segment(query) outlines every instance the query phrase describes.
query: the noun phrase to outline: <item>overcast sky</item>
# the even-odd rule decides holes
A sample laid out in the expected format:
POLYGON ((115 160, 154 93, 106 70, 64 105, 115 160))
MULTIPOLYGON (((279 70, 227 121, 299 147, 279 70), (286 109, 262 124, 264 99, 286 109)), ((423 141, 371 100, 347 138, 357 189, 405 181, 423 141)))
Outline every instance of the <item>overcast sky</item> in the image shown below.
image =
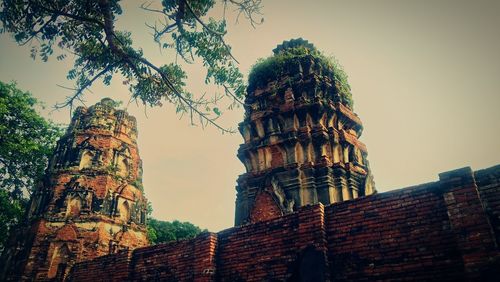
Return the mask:
MULTIPOLYGON (((285 40, 300 37, 307 39, 326 54, 336 56, 348 74, 354 101, 354 109, 365 125, 361 139, 368 147, 368 156, 379 192, 437 180, 438 173, 470 165, 475 170, 500 164, 500 1, 311 1, 263 0, 264 24, 254 29, 242 19, 236 25, 231 21, 228 38, 245 76, 257 58, 269 56, 275 46, 285 40)), ((214 128, 191 127, 187 119, 178 119, 172 106, 167 104, 162 108, 148 109, 146 118, 143 108, 130 105, 127 110, 138 118, 140 154, 144 165, 144 184, 147 197, 153 203, 154 217, 165 220, 189 221, 213 232, 233 226, 236 177, 245 170, 235 154, 242 141, 240 134, 222 135, 214 128)), ((0 81, 16 80, 21 89, 30 91, 50 108, 70 93, 55 84, 72 86, 65 78, 72 61, 57 62, 54 57, 47 63, 30 60, 28 47, 17 47, 8 35, 2 34, 0 38, 0 81)), ((151 15, 138 9, 139 1, 124 1, 124 13, 119 19, 117 28, 133 31, 134 46, 141 46, 149 58, 159 64, 172 61, 167 54, 160 54, 144 24, 153 22, 151 15)), ((130 96, 118 77, 109 88, 97 83, 85 97, 89 106, 106 96, 127 102, 130 96)), ((213 92, 202 83, 205 70, 198 66, 190 66, 190 89, 195 93, 213 92)), ((225 112, 219 123, 234 129, 242 119, 242 109, 225 112)), ((68 123, 70 118, 68 110, 51 113, 47 109, 44 114, 57 122, 68 123)))

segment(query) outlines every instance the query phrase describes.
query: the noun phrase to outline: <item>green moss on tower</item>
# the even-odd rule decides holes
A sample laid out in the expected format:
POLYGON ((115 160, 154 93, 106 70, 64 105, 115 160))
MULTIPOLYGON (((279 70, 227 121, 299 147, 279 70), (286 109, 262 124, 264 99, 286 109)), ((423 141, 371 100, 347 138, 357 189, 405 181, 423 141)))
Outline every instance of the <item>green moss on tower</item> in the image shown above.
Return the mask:
POLYGON ((330 77, 335 84, 342 103, 352 109, 353 105, 351 89, 348 83, 347 76, 342 67, 333 56, 326 56, 314 47, 314 45, 300 38, 286 41, 279 45, 273 51, 273 55, 264 59, 260 59, 253 65, 249 74, 249 80, 248 93, 252 93, 255 89, 265 87, 269 82, 279 80, 285 77, 294 78, 302 75, 306 68, 310 69, 319 75, 330 77))

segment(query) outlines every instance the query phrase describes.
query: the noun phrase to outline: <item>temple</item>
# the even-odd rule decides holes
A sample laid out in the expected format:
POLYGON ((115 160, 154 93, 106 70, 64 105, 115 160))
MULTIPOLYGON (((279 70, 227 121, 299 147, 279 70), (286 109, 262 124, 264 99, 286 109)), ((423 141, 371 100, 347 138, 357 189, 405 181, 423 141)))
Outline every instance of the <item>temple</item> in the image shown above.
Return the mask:
POLYGON ((147 201, 144 197, 142 183, 142 165, 138 153, 136 120, 124 111, 115 109, 115 102, 110 99, 105 99, 90 108, 78 107, 64 136, 59 140, 53 157, 49 164, 45 178, 33 195, 28 213, 29 222, 27 228, 20 230, 12 240, 14 246, 7 249, 4 253, 5 266, 11 265, 10 269, 5 272, 2 280, 62 280, 74 263, 117 252, 148 245, 146 230, 147 201))
POLYGON ((244 139, 237 154, 247 170, 237 180, 235 226, 217 233, 205 232, 193 239, 150 246, 146 236, 146 216, 147 204, 142 187, 141 166, 136 143, 137 132, 135 119, 122 110, 117 110, 113 101, 107 98, 89 108, 78 108, 49 165, 46 178, 33 195, 26 227, 14 232, 1 259, 0 281, 195 281, 200 282, 271 281, 498 281, 500 274, 500 165, 477 171, 467 167, 441 173, 436 181, 377 194, 367 158, 367 148, 359 139, 363 128, 360 119, 353 111, 352 95, 345 74, 335 61, 324 56, 309 42, 298 38, 278 45, 271 56, 255 65, 250 75, 245 104, 245 117, 238 127, 244 139))
POLYGON ((285 42, 273 50, 274 55, 255 65, 252 70, 245 103, 245 117, 239 128, 245 143, 239 147, 238 156, 245 166, 247 172, 238 178, 235 221, 236 225, 274 218, 294 211, 301 206, 319 203, 326 205, 376 193, 368 162, 366 146, 359 140, 363 128, 360 119, 352 110, 352 99, 345 73, 332 59, 326 58, 311 44, 301 38, 285 42))

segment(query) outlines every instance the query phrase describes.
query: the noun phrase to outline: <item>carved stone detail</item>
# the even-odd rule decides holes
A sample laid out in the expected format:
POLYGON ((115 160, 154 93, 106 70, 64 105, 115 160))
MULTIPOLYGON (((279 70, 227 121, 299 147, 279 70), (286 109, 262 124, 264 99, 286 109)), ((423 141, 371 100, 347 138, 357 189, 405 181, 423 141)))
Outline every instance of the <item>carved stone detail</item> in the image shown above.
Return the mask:
POLYGON ((142 191, 142 163, 139 157, 136 140, 137 132, 135 119, 124 111, 115 109, 113 100, 104 99, 90 108, 77 108, 65 135, 59 140, 53 157, 50 162, 45 178, 33 194, 29 215, 29 224, 23 232, 28 234, 22 244, 11 251, 13 259, 11 263, 19 267, 12 267, 9 276, 16 277, 20 280, 62 280, 74 262, 91 259, 117 250, 130 249, 147 245, 146 226, 147 201, 142 191))
MULTIPOLYGON (((245 104, 245 119, 239 126, 244 142, 239 148, 238 156, 246 168, 246 172, 238 178, 235 225, 261 220, 254 211, 255 206, 261 211, 266 211, 265 204, 255 202, 262 200, 269 204, 276 203, 283 213, 289 213, 304 205, 319 203, 330 204, 372 194, 376 192, 368 164, 366 146, 358 140, 363 128, 360 120, 340 95, 340 89, 331 74, 320 69, 314 56, 292 59, 287 64, 282 76, 262 86, 262 84, 249 86, 245 104), (269 179, 273 179, 273 185, 269 185, 269 179)), ((273 208, 269 207, 266 212, 261 213, 263 219, 267 219, 273 208)), ((277 50, 285 50, 288 45, 281 45, 277 50)))

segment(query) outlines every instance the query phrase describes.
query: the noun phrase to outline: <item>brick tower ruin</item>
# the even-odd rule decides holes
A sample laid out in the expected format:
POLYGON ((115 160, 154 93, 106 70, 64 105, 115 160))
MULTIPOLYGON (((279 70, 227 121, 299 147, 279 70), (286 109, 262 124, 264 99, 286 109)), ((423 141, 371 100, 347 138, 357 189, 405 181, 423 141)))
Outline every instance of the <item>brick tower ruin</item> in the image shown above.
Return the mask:
POLYGON ((44 182, 33 194, 29 211, 29 227, 20 232, 17 239, 20 243, 4 253, 4 258, 10 269, 5 276, 15 280, 38 280, 62 279, 73 264, 77 262, 116 252, 123 249, 131 249, 148 245, 146 234, 146 225, 147 201, 144 196, 142 184, 142 166, 136 142, 137 134, 136 120, 124 111, 115 109, 115 102, 107 98, 88 108, 81 107, 77 109, 65 134, 58 142, 55 153, 49 164, 44 182), (18 240, 22 235, 26 240, 18 240))
POLYGON ((239 147, 238 156, 245 166, 246 172, 238 178, 235 223, 237 225, 269 219, 289 213, 304 205, 321 203, 326 205, 375 193, 375 189, 368 162, 366 146, 358 140, 363 130, 361 119, 353 112, 350 89, 347 83, 347 76, 334 60, 325 57, 311 44, 301 38, 284 42, 273 50, 273 56, 261 61, 255 65, 250 75, 245 104, 246 115, 243 122, 238 126, 245 142, 239 147))

